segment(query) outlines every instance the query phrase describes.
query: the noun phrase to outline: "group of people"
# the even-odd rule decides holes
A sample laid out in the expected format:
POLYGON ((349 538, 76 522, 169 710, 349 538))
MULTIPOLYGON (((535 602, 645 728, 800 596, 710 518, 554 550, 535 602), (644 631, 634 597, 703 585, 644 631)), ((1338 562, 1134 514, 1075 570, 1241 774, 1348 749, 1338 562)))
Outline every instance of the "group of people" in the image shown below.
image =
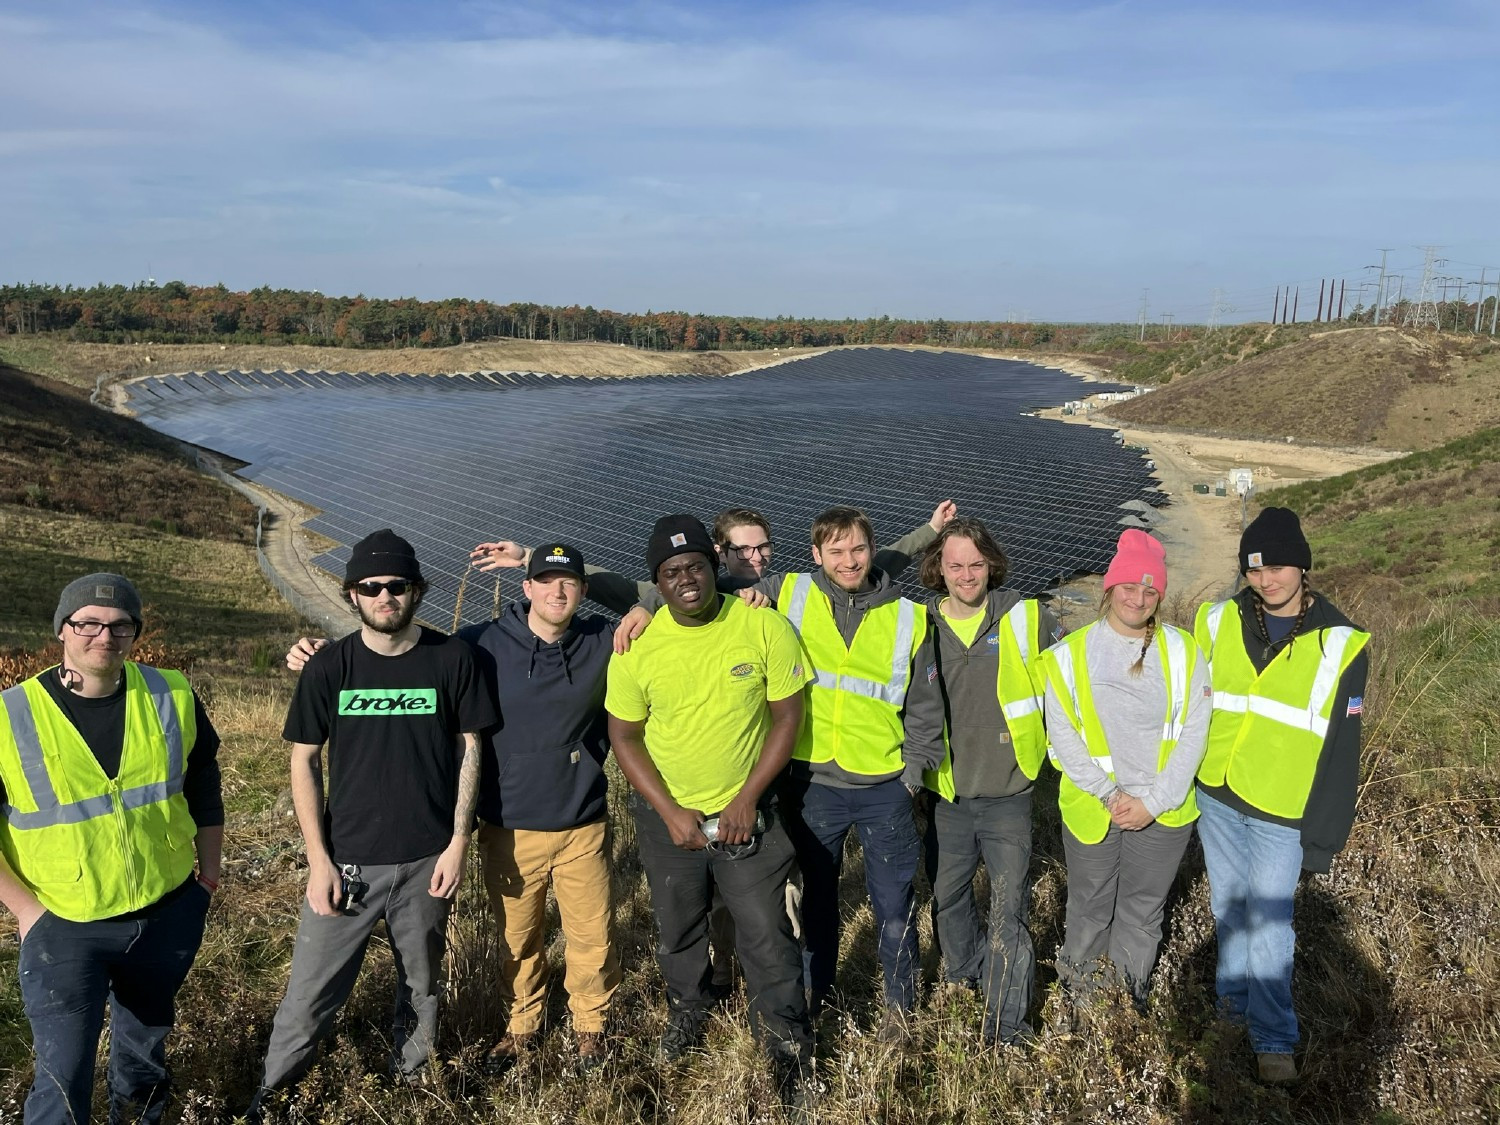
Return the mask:
MULTIPOLYGON (((882 974, 881 1041, 907 1045, 920 986, 914 879, 925 860, 945 985, 981 994, 986 1042, 1021 1047, 1032 1037, 1035 950, 1028 929, 1033 791, 1049 757, 1056 767, 1068 890, 1058 978, 1075 1005, 1112 980, 1145 1002, 1171 884, 1197 822, 1218 934, 1221 1014, 1246 1025, 1263 1081, 1294 1081, 1299 1033, 1291 997, 1293 896, 1301 870, 1326 871, 1352 826, 1368 636, 1307 585, 1312 553, 1293 512, 1268 507, 1243 532, 1238 563, 1247 588, 1199 609, 1192 633, 1160 620, 1168 567, 1159 541, 1128 528, 1106 573, 1099 619, 1066 636, 1046 606, 1005 587, 1006 556, 989 531, 944 500, 927 523, 882 551, 863 512, 833 507, 812 523, 812 572, 776 573, 769 522, 747 508, 723 512, 711 531, 691 515, 664 515, 648 535, 643 582, 587 567, 573 545, 482 542, 471 555, 479 569, 524 568, 523 596, 495 619, 445 637, 414 620, 427 585, 412 546, 388 529, 353 546, 343 584, 361 627, 338 642, 299 640, 287 660, 300 674, 283 734, 292 745, 291 790, 308 857, 308 881, 286 994, 277 1010, 253 1114, 305 1072, 352 989, 376 922, 385 919, 398 974, 392 1072, 419 1082, 435 1049, 446 925, 476 821, 483 877, 503 942, 497 987, 508 1021, 488 1060, 504 1068, 538 1046, 546 1008, 546 898, 552 888, 566 942, 564 981, 580 1067, 607 1059, 609 1007, 622 973, 612 927, 605 760, 611 749, 630 787, 634 838, 651 893, 668 1012, 659 1052, 670 1061, 700 1046, 732 956, 743 977, 750 1021, 784 1096, 795 1103, 810 1090, 814 1021, 836 995, 845 839, 858 831, 882 974), (903 598, 895 580, 918 558, 925 602, 903 598), (982 860, 991 880, 988 920, 981 920, 973 878, 982 860), (619 626, 580 610, 586 596, 623 616, 619 626)), ((107 1002, 111 1011, 110 1101, 158 1121, 168 1086, 163 1043, 218 880, 223 817, 213 727, 183 677, 127 660, 141 626, 140 596, 123 576, 94 574, 66 588, 54 616, 63 662, 0 695, 0 900, 19 920, 21 985, 37 1056, 27 1121, 87 1120, 95 1048, 107 1002)))

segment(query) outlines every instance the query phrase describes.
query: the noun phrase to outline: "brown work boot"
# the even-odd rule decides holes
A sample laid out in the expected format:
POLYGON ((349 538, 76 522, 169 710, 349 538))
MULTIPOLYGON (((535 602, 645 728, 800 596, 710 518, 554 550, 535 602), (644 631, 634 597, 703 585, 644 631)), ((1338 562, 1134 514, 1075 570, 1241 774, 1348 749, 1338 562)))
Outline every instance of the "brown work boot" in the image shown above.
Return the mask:
POLYGON ((1267 1053, 1256 1054, 1259 1081, 1269 1084, 1288 1084, 1298 1080, 1298 1072, 1293 1055, 1288 1053, 1267 1053))
POLYGON ((609 1052, 607 1038, 603 1032, 582 1031, 575 1034, 580 1067, 587 1070, 598 1068, 606 1062, 609 1052))
POLYGON ((488 1050, 485 1061, 485 1069, 493 1073, 500 1073, 514 1066, 522 1056, 537 1045, 539 1038, 538 1032, 513 1033, 507 1032, 488 1050))

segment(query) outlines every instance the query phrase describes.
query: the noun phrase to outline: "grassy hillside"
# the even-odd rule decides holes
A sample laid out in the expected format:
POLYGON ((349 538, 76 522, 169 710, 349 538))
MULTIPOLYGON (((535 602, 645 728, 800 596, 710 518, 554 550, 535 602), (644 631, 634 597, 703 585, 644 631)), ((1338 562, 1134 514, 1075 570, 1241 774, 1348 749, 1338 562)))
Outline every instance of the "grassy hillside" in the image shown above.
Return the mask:
MULTIPOLYGON (((840 977, 843 1003, 822 1029, 820 1073, 827 1091, 817 1120, 835 1125, 932 1122, 1476 1122, 1500 1116, 1500 971, 1492 931, 1500 909, 1500 793, 1489 748, 1500 743, 1500 641, 1494 621, 1462 593, 1410 595, 1416 582, 1389 583, 1339 535, 1361 506, 1382 508, 1393 523, 1426 516, 1402 502, 1401 488, 1471 472, 1457 450, 1410 470, 1408 482, 1371 479, 1345 486, 1365 491, 1290 496, 1306 509, 1317 555, 1327 589, 1376 635, 1367 705, 1370 736, 1358 828, 1331 876, 1306 879, 1298 893, 1298 1001, 1307 1037, 1306 1078, 1288 1093, 1255 1085, 1244 1033, 1212 1018, 1213 931, 1200 855, 1193 848, 1179 878, 1149 1012, 1142 1016, 1117 996, 1065 1027, 1050 996, 1066 891, 1053 781, 1039 785, 1032 913, 1043 1016, 1034 1048, 996 1053, 981 1044, 974 1001, 927 998, 917 1020, 918 1047, 899 1053, 874 1041, 879 975, 857 848, 848 859, 843 898, 847 927, 840 977)), ((68 512, 0 502, 0 614, 0 646, 24 646, 0 657, 0 687, 35 665, 58 586, 79 571, 110 565, 136 577, 147 597, 154 659, 188 668, 225 740, 226 874, 170 1046, 184 1122, 226 1122, 248 1102, 286 975, 303 883, 300 840, 284 794, 286 754, 278 733, 292 685, 274 657, 301 627, 260 578, 228 491, 211 482, 184 483, 175 451, 139 446, 103 473, 93 417, 70 399, 79 440, 7 444, 7 461, 21 477, 132 474, 143 497, 160 506, 184 489, 225 506, 223 524, 171 530, 123 520, 114 506, 68 512)), ((289 1122, 686 1122, 776 1122, 769 1084, 747 1032, 742 992, 713 1023, 707 1053, 664 1067, 651 1054, 665 1017, 646 892, 618 774, 611 797, 617 922, 626 976, 616 1002, 613 1061, 599 1075, 579 1076, 570 1063, 565 1009, 554 995, 545 1050, 501 1079, 483 1073, 479 1058, 503 1028, 492 990, 498 963, 493 927, 472 869, 455 920, 441 1070, 428 1090, 397 1088, 383 1076, 393 972, 389 951, 377 941, 325 1061, 291 1102, 289 1122)), ((0 1117, 14 1117, 29 1076, 29 1040, 16 989, 14 944, 0 945, 0 1117)), ((5 424, 47 436, 69 431, 36 381, 4 411, 5 424)), ((1464 557, 1476 533, 1439 540, 1429 564, 1450 575, 1447 590, 1484 591, 1464 557)), ((921 937, 928 983, 937 973, 922 887, 921 937)), ((1444 485, 1442 505, 1462 503, 1461 489, 1444 485)))
POLYGON ((1290 436, 1302 441, 1336 445, 1370 444, 1390 449, 1425 449, 1500 422, 1500 344, 1485 337, 1408 333, 1392 328, 1360 328, 1296 333, 1259 327, 1264 339, 1245 350, 1245 358, 1230 363, 1231 353, 1222 353, 1142 399, 1109 407, 1109 415, 1123 422, 1278 440, 1290 436))
POLYGON ((745 369, 813 349, 783 349, 779 351, 663 352, 614 345, 516 340, 501 340, 443 348, 412 348, 369 351, 298 345, 198 344, 179 345, 78 343, 60 335, 0 336, 0 362, 92 390, 99 375, 130 377, 195 370, 363 370, 429 374, 490 370, 531 370, 580 375, 621 376, 683 372, 721 374, 745 369))
POLYGON ((1323 553, 1318 572, 1341 586, 1389 586, 1400 595, 1429 597, 1457 592, 1500 603, 1500 428, 1489 428, 1431 449, 1345 475, 1279 489, 1261 496, 1263 504, 1278 504, 1296 509, 1317 530, 1323 553))

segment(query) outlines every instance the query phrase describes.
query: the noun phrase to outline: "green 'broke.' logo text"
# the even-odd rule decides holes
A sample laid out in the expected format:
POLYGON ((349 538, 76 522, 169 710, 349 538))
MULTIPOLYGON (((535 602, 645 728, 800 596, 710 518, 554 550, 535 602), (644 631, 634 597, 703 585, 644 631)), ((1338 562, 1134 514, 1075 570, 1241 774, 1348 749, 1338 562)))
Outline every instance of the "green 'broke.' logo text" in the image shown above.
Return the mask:
POLYGON ((437 710, 437 691, 431 688, 417 689, 382 689, 344 690, 340 692, 338 714, 344 716, 427 715, 435 714, 437 710))

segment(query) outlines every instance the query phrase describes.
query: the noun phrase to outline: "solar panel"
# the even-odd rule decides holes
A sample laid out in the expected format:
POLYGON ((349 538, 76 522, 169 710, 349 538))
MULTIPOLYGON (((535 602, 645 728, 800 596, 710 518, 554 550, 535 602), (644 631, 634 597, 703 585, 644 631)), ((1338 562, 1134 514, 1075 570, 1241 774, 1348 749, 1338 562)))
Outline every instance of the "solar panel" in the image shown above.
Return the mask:
MULTIPOLYGON (((709 523, 721 508, 744 505, 762 512, 773 522, 778 570, 812 566, 806 531, 814 514, 837 503, 855 503, 869 512, 881 542, 890 542, 927 520, 936 501, 952 496, 963 513, 983 519, 1004 546, 1012 564, 1008 584, 1031 595, 1075 574, 1104 570, 1131 500, 1157 507, 1167 502, 1140 452, 1127 450, 1106 430, 1032 418, 1026 411, 1081 397, 1081 379, 1031 364, 954 354, 854 348, 730 377, 672 375, 611 379, 493 371, 456 376, 310 372, 213 372, 153 378, 130 385, 131 407, 153 428, 248 463, 241 476, 321 510, 307 526, 343 545, 315 562, 340 575, 349 544, 386 525, 412 540, 432 584, 423 616, 448 622, 472 544, 499 536, 532 543, 558 535, 578 546, 590 561, 637 577, 644 572, 644 542, 657 515, 693 511, 709 523)), ((916 596, 915 567, 902 582, 916 596)))

